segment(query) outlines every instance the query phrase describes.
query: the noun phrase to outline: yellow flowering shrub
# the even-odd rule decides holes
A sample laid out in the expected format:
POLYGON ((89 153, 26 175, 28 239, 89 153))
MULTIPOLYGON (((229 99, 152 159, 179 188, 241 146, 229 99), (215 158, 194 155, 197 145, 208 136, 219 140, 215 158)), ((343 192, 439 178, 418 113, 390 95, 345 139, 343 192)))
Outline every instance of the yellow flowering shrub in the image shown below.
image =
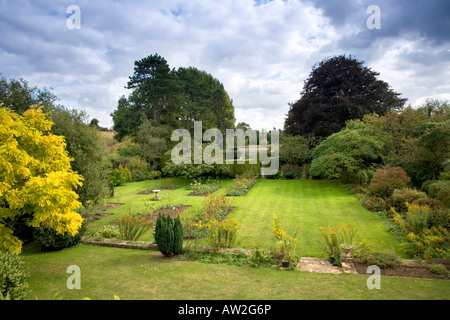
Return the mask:
POLYGON ((395 210, 391 210, 394 216, 393 219, 395 223, 399 226, 405 237, 405 241, 401 242, 401 248, 412 257, 424 259, 430 259, 435 258, 448 259, 450 256, 450 239, 448 230, 442 226, 433 226, 429 227, 428 221, 430 216, 427 204, 423 206, 415 204, 410 204, 406 203, 408 210, 406 214, 402 215, 398 214, 395 210))
POLYGON ((215 219, 211 220, 205 225, 207 228, 207 238, 209 242, 212 249, 217 252, 224 248, 233 248, 236 243, 238 230, 240 229, 240 224, 231 218, 227 218, 222 223, 215 219))
POLYGON ((282 227, 278 217, 274 214, 273 221, 273 228, 272 230, 277 241, 277 248, 280 254, 281 254, 280 258, 287 260, 296 260, 299 247, 298 243, 297 233, 300 229, 299 225, 294 235, 294 236, 289 235, 282 227))
POLYGON ((279 221, 277 216, 275 215, 274 214, 273 221, 273 230, 272 230, 277 240, 282 240, 286 235, 286 233, 281 226, 281 224, 279 221))
POLYGON ((33 107, 28 110, 21 116, 0 105, 0 250, 8 250, 19 253, 22 245, 21 241, 13 235, 12 225, 24 215, 30 216, 26 223, 32 227, 43 227, 55 230, 61 234, 67 233, 73 236, 78 232, 82 223, 82 217, 74 211, 81 206, 74 189, 82 185, 82 177, 71 170, 70 163, 73 159, 68 156, 64 137, 54 135, 49 132, 52 123, 41 109, 33 107))

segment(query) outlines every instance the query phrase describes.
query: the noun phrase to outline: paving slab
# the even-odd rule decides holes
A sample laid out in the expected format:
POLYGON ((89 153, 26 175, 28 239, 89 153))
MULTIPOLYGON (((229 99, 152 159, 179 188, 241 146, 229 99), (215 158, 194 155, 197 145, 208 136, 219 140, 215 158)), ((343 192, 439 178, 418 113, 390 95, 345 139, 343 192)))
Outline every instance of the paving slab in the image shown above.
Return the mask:
POLYGON ((311 257, 304 257, 302 258, 301 258, 297 265, 297 270, 324 273, 340 274, 344 272, 338 267, 334 266, 326 259, 317 258, 311 257))

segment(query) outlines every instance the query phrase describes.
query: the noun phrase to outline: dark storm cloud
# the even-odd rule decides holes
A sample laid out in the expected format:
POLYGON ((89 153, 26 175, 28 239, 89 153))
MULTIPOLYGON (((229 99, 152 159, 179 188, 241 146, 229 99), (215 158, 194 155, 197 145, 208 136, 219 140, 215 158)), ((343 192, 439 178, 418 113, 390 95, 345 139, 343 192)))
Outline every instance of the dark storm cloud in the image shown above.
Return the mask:
POLYGON ((441 45, 450 41, 450 1, 446 0, 400 0, 396 1, 388 0, 367 0, 357 1, 351 0, 341 1, 319 0, 312 0, 314 6, 322 10, 325 16, 327 16, 335 27, 340 28, 350 24, 360 29, 356 36, 351 36, 356 41, 355 46, 363 46, 376 39, 388 37, 400 37, 414 35, 425 38, 434 45, 441 45), (370 15, 366 9, 371 5, 376 5, 380 7, 381 15, 381 29, 375 32, 366 28, 366 23, 367 19, 370 15))

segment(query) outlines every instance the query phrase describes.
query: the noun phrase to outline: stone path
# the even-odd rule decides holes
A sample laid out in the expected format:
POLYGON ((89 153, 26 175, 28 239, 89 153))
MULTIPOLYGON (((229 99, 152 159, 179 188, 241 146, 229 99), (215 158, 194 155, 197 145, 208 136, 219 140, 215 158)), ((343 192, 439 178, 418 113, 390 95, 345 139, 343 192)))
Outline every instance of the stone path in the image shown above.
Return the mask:
POLYGON ((333 265, 326 259, 308 257, 304 257, 300 259, 297 265, 297 270, 324 273, 340 274, 343 273, 352 273, 356 274, 357 272, 352 262, 343 262, 341 267, 337 267, 333 265))

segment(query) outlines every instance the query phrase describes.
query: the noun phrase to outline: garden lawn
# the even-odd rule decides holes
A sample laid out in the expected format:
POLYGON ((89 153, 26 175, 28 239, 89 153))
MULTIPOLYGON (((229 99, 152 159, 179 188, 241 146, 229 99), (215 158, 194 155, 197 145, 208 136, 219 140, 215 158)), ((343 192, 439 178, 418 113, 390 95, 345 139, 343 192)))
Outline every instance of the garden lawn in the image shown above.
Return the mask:
POLYGON ((133 249, 111 248, 81 244, 75 247, 56 252, 42 253, 35 252, 29 245, 24 247, 22 255, 31 274, 28 280, 31 289, 26 299, 48 300, 56 296, 66 300, 89 298, 99 300, 112 300, 115 294, 122 300, 168 300, 172 299, 185 300, 213 300, 230 299, 234 300, 329 299, 450 299, 450 287, 447 280, 435 280, 389 277, 381 277, 381 290, 369 290, 366 285, 369 275, 333 274, 323 274, 275 269, 260 269, 236 266, 207 264, 163 258, 159 252, 133 249), (79 265, 81 274, 81 289, 68 290, 66 283, 71 274, 66 272, 70 265, 79 265))
MULTIPOLYGON (((260 179, 245 197, 234 197, 234 209, 230 216, 241 224, 239 247, 252 248, 261 247, 267 249, 274 249, 275 241, 272 230, 273 216, 277 216, 283 227, 288 233, 294 234, 298 225, 301 229, 297 236, 302 256, 322 257, 323 253, 315 243, 321 239, 320 227, 329 227, 334 226, 338 223, 349 224, 362 232, 363 238, 376 242, 376 249, 398 251, 398 241, 386 229, 380 217, 364 208, 354 195, 348 191, 348 186, 336 181, 320 180, 280 180, 260 179)), ((120 216, 129 213, 145 212, 146 203, 154 195, 140 195, 135 193, 158 185, 174 185, 180 188, 173 190, 163 190, 158 194, 164 197, 162 201, 151 202, 158 206, 169 204, 180 204, 189 205, 193 208, 201 206, 204 197, 188 196, 191 191, 187 189, 191 180, 185 179, 163 179, 130 183, 115 189, 115 196, 107 202, 125 204, 110 210, 113 215, 107 218, 90 224, 88 230, 93 231, 115 220, 120 216)), ((229 184, 232 180, 220 180, 221 187, 216 193, 225 193, 223 186, 229 184)), ((147 232, 140 240, 153 241, 152 232, 147 232)))
POLYGON ((248 248, 254 247, 273 248, 275 242, 272 230, 273 216, 277 216, 283 227, 289 234, 294 235, 297 225, 301 228, 297 236, 302 256, 317 257, 324 256, 320 249, 315 243, 321 239, 320 227, 329 227, 334 226, 338 223, 349 224, 362 233, 362 237, 375 242, 377 249, 383 250, 387 249, 396 251, 398 247, 398 241, 387 230, 378 216, 364 208, 354 195, 350 193, 347 186, 336 181, 318 180, 269 180, 259 179, 257 183, 245 197, 235 199, 235 210, 230 215, 235 219, 245 228, 245 234, 240 246, 248 248))

